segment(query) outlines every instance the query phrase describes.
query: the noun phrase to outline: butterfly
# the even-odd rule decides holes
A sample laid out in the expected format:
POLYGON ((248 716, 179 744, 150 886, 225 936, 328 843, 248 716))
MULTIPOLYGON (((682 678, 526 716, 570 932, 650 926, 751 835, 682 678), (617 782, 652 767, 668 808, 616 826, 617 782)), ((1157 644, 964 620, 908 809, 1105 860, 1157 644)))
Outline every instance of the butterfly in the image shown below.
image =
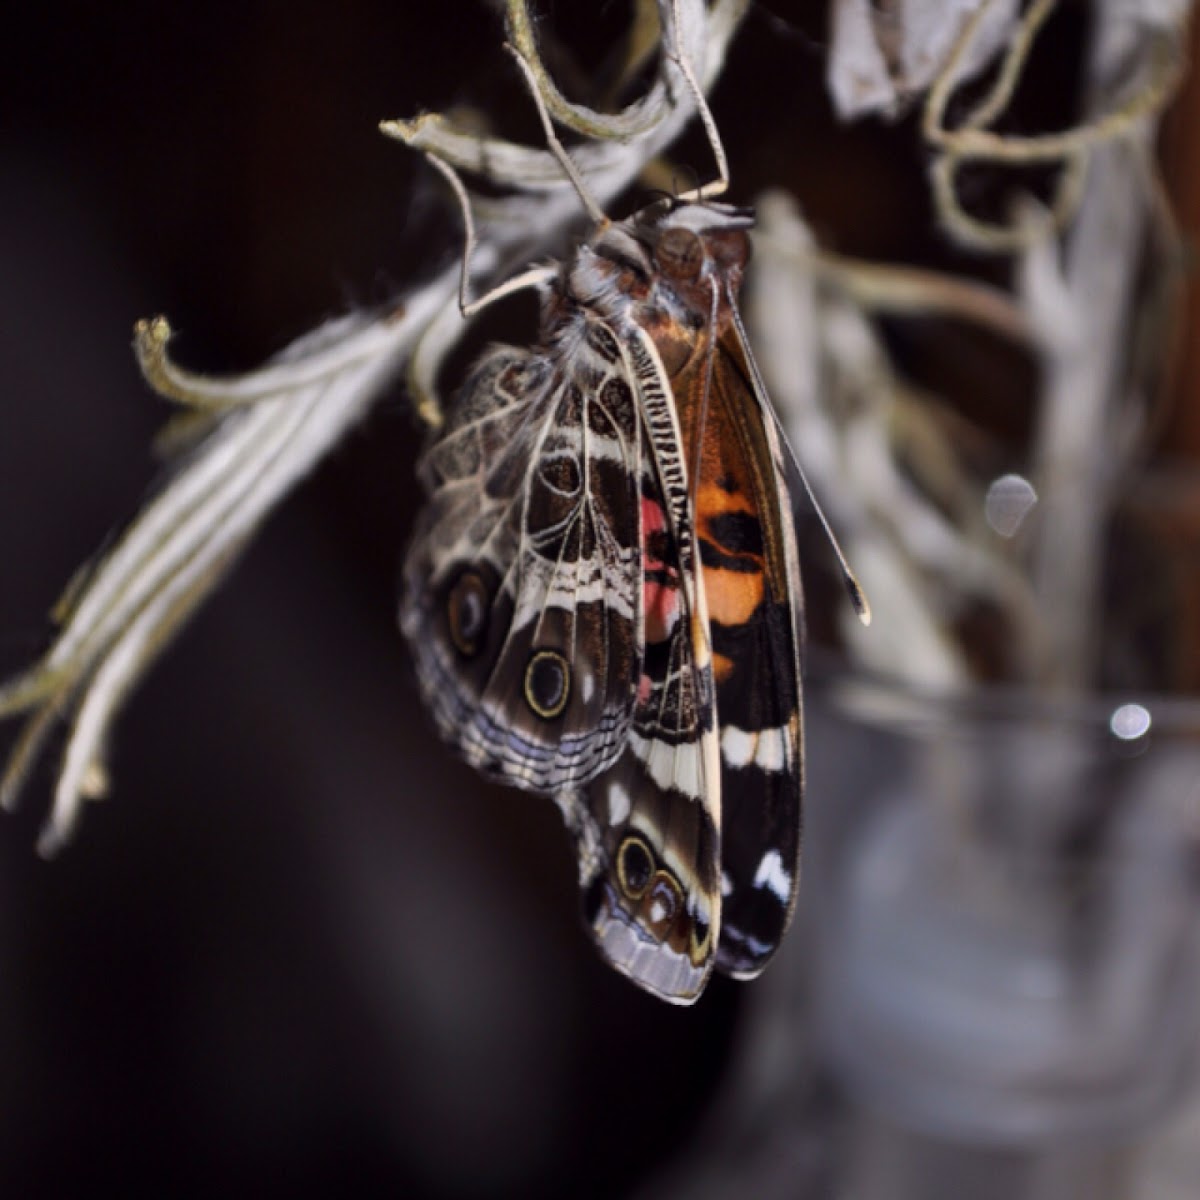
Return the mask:
MULTIPOLYGON (((804 607, 793 512, 800 488, 813 497, 772 410, 738 310, 738 294, 751 251, 752 210, 714 201, 728 186, 727 160, 701 88, 685 54, 671 56, 692 95, 718 166, 719 179, 685 196, 659 199, 620 223, 605 217, 557 137, 530 64, 510 45, 537 107, 548 145, 595 224, 592 235, 561 265, 532 269, 471 305, 465 293, 474 230, 465 188, 450 165, 429 155, 460 199, 467 235, 460 302, 464 315, 522 287, 537 286, 542 294, 540 338, 534 347, 494 346, 470 370, 447 421, 434 432, 416 467, 427 497, 404 561, 400 623, 410 645, 421 692, 443 738, 486 777, 554 799, 575 841, 585 921, 603 958, 641 987, 671 1003, 694 1003, 714 970, 741 979, 757 976, 777 950, 794 914, 799 879, 804 762, 801 708, 804 607)), ((859 617, 869 623, 869 607, 815 501, 859 617)))
POLYGON ((421 691, 443 737, 485 776, 555 799, 576 842, 585 918, 604 958, 642 987, 667 1000, 690 1004, 715 970, 744 979, 758 974, 778 947, 792 917, 798 888, 803 780, 800 666, 804 612, 787 457, 748 350, 736 300, 750 250, 751 211, 713 202, 663 199, 619 223, 604 223, 544 285, 540 341, 533 348, 493 347, 469 373, 450 416, 418 461, 418 474, 427 496, 404 564, 401 624, 412 650, 421 691))

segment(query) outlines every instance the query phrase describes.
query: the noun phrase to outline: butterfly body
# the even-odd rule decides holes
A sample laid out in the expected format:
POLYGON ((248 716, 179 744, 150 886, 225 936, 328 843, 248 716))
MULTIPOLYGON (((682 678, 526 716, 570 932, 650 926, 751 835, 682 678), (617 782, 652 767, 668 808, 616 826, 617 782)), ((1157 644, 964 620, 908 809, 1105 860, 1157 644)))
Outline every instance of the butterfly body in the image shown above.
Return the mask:
POLYGON ((802 606, 791 506, 779 436, 753 380, 735 302, 749 251, 750 213, 724 205, 662 202, 596 232, 562 268, 544 296, 541 341, 537 348, 494 347, 477 365, 418 467, 428 498, 405 562, 401 624, 413 648, 421 689, 444 738, 485 775, 556 799, 576 840, 585 918, 604 957, 642 986, 669 1001, 693 1002, 714 968, 741 978, 757 974, 779 944, 794 907, 798 870, 802 779, 799 672, 802 606))

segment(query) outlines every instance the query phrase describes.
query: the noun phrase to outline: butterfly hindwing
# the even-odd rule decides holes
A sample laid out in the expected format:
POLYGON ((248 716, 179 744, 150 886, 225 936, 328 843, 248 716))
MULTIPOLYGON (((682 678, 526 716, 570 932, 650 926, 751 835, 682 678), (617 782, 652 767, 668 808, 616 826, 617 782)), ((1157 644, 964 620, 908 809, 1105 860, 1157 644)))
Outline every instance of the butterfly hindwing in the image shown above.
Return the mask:
POLYGON ((659 997, 677 1003, 691 1003, 699 996, 712 971, 720 918, 720 894, 718 886, 719 831, 707 807, 695 798, 654 780, 632 751, 591 784, 583 807, 575 816, 583 891, 584 916, 598 947, 610 964, 659 997))
POLYGON ((466 383, 451 420, 423 456, 418 470, 429 496, 405 564, 405 594, 400 621, 413 649, 422 690, 444 737, 486 775, 547 795, 584 783, 612 762, 626 743, 637 671, 640 578, 637 422, 629 390, 613 363, 611 338, 565 362, 506 347, 492 351, 466 383))
POLYGON ((576 839, 586 918, 603 956, 642 986, 667 999, 688 1003, 699 995, 713 966, 719 920, 719 768, 706 618, 697 574, 698 552, 678 428, 662 366, 644 334, 626 330, 625 345, 601 322, 580 317, 587 352, 572 338, 570 356, 497 349, 468 380, 450 423, 423 456, 419 473, 430 495, 406 562, 402 624, 414 651, 421 685, 444 736, 485 773, 556 798, 576 839))

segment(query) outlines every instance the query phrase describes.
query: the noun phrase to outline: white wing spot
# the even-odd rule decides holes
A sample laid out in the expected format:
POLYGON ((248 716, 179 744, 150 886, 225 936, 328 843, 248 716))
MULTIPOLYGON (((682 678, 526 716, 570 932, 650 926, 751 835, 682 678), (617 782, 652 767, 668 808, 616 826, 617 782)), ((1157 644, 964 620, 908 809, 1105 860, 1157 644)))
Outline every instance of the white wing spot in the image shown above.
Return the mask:
POLYGON ((767 888, 785 904, 790 900, 791 876, 784 867, 781 855, 777 850, 772 849, 767 852, 760 861, 753 881, 755 888, 767 888))
POLYGON ((735 768, 743 768, 753 762, 755 749, 754 735, 735 726, 727 725, 722 728, 721 739, 722 756, 728 765, 735 768))
POLYGON ((778 727, 755 731, 747 731, 731 725, 722 727, 721 740, 722 757, 727 765, 735 769, 744 768, 753 764, 763 771, 769 773, 777 773, 786 769, 788 754, 788 727, 778 727))
POLYGON ((755 760, 759 768, 768 773, 776 773, 784 770, 786 765, 786 732, 784 728, 778 727, 764 730, 759 734, 755 760))
POLYGON ((628 791, 622 783, 614 781, 609 784, 608 793, 609 822, 613 825, 622 825, 628 820, 631 809, 631 798, 628 791))
POLYGON ((672 745, 655 737, 647 738, 632 731, 629 735, 629 744, 634 753, 642 763, 654 784, 662 790, 674 789, 689 797, 698 798, 702 796, 702 754, 703 740, 688 744, 672 745))

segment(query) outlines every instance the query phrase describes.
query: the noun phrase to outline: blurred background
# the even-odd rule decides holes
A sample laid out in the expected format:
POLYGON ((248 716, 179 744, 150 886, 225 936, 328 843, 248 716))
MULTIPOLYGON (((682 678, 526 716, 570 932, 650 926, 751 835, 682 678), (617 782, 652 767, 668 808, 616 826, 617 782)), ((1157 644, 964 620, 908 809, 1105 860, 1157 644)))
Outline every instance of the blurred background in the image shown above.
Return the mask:
MULTIPOLYGON (((395 621, 397 568, 418 497, 411 471, 421 437, 398 386, 275 517, 133 698, 114 738, 112 798, 89 807, 77 839, 51 864, 33 853, 54 763, 35 774, 20 812, 0 825, 0 1184, 55 1193, 145 1186, 169 1195, 257 1189, 302 1196, 349 1188, 418 1197, 619 1196, 1184 1196, 1165 1180, 1179 1162, 1191 1061, 1195 847, 1178 833, 1197 815, 1185 805, 1146 829, 1125 815, 1151 792, 1196 804, 1196 714, 1179 699, 1152 754, 1109 737, 1111 704, 1089 700, 1072 708, 1065 748, 1053 716, 1010 697, 963 710, 850 683, 817 652, 810 690, 810 848, 799 925, 766 977, 749 987, 716 978, 696 1008, 677 1011, 644 996, 600 964, 578 920, 574 857, 552 804, 483 784, 438 744, 423 715, 395 621), (1045 906, 1019 912, 976 963, 977 925, 939 921, 971 904, 917 893, 941 826, 964 816, 1002 831, 999 912, 1034 891, 1045 906), (1029 867, 1026 816, 993 796, 1042 790, 1083 799, 1051 823, 1070 855, 1029 867), (1046 964, 1126 1003, 1087 1040, 1046 964), (1105 964, 1133 944, 1147 946, 1141 989, 1105 964), (1020 761, 1057 764, 1052 780, 1013 778, 1020 761), (1107 823, 1085 820, 1103 779, 1107 823)), ((102 7, 51 0, 9 17, 9 62, 0 76, 0 675, 20 669, 46 645, 46 613, 73 571, 128 519, 164 468, 149 449, 166 411, 138 376, 129 343, 136 318, 169 314, 182 363, 212 373, 249 369, 321 320, 385 300, 458 256, 458 217, 418 156, 378 135, 377 121, 470 101, 512 136, 536 137, 535 120, 503 53, 501 20, 483 5, 255 0, 102 7)), ((846 255, 1006 281, 1005 268, 954 249, 935 227, 915 113, 839 126, 825 88, 826 5, 766 0, 753 5, 713 98, 740 202, 772 185, 792 192, 821 244, 846 255)), ((1033 355, 944 319, 888 324, 881 335, 894 359, 1015 460, 1032 422, 1033 355)), ((1039 42, 1015 111, 1017 128, 1060 129, 1074 114, 1090 9, 1066 4, 1039 42)), ((540 9, 585 68, 599 63, 628 20, 629 5, 547 3, 540 9)), ((1179 464, 1200 449, 1192 339, 1188 337, 1149 456, 1179 464)), ((1185 91, 1161 139, 1168 181, 1186 229, 1200 206, 1193 91, 1185 91)), ((1141 643, 1171 667, 1145 671, 1138 686, 1185 695, 1196 683, 1195 641, 1152 620, 1141 643)), ((818 538, 810 603, 815 642, 837 648, 838 597, 818 538)), ((709 151, 693 130, 675 160, 706 177, 709 151)), ((1180 630, 1195 629, 1197 590, 1175 594, 1180 630)), ((504 334, 531 337, 533 315, 516 304, 504 334)), ((985 174, 969 185, 980 204, 994 203, 985 174)), ((1200 512, 1186 497, 1172 529, 1200 512)))

